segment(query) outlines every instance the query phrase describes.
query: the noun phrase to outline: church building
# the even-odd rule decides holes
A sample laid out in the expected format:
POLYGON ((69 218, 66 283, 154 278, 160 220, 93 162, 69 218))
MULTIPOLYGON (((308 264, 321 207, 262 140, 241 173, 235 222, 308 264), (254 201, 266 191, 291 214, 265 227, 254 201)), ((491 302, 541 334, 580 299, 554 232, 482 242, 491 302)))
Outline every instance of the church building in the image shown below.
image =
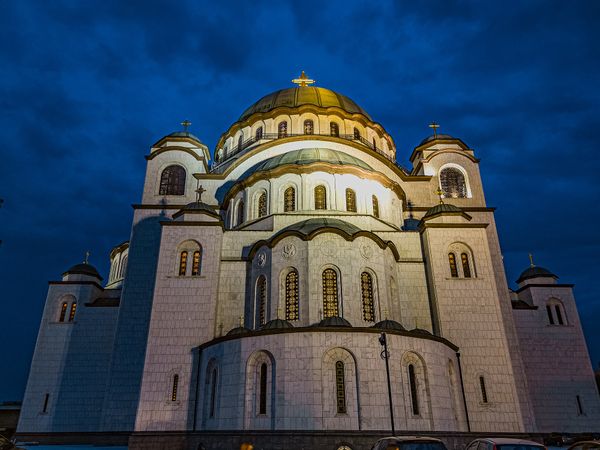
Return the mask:
POLYGON ((350 98, 318 86, 303 73, 292 86, 266 95, 248 107, 220 137, 213 152, 189 130, 190 123, 154 143, 146 157, 146 172, 141 203, 135 204, 130 239, 113 248, 107 283, 89 261, 70 267, 59 280, 50 282, 17 431, 19 438, 49 442, 67 436, 78 440, 120 439, 132 448, 235 449, 243 439, 258 443, 255 448, 269 448, 269 442, 295 442, 290 448, 359 450, 391 431, 391 411, 396 433, 434 435, 445 439, 491 432, 530 436, 542 433, 599 431, 600 400, 571 285, 559 283, 557 275, 531 262, 510 290, 505 274, 493 208, 486 204, 477 155, 462 139, 434 131, 412 150, 408 169, 397 164, 396 143, 379 122, 350 98), (379 340, 383 332, 388 345, 386 355, 379 340), (389 396, 385 356, 389 365, 389 396))

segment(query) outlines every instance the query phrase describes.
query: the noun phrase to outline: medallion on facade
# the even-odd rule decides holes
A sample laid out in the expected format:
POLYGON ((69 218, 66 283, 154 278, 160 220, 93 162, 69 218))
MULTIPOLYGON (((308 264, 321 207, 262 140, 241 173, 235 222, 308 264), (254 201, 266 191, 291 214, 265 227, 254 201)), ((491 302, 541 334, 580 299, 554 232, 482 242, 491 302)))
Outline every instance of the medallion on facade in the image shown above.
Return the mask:
POLYGON ((337 249, 333 240, 327 240, 323 241, 321 246, 320 247, 321 252, 323 255, 328 257, 332 257, 337 255, 337 249))
POLYGON ((262 252, 260 253, 259 253, 257 257, 257 261, 259 266, 262 267, 265 265, 266 261, 266 253, 262 252))
POLYGON ((297 250, 295 245, 291 243, 283 246, 282 253, 283 257, 288 259, 294 257, 296 254, 297 250))
POLYGON ((372 247, 373 246, 367 245, 366 244, 362 246, 361 245, 360 252, 363 258, 368 260, 369 259, 373 256, 374 251, 372 247))

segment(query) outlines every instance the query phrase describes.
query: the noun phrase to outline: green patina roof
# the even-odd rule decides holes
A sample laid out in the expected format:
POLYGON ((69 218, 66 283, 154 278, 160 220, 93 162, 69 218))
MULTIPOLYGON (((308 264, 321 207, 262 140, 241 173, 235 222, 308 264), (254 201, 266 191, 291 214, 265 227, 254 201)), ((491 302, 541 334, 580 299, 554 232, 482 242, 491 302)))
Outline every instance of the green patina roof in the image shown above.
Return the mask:
POLYGON ((361 229, 352 224, 342 220, 323 217, 325 218, 314 218, 298 222, 283 229, 276 235, 291 231, 296 231, 306 236, 310 235, 313 232, 321 228, 335 228, 340 230, 351 236, 360 231, 361 229))
POLYGON ((295 165, 307 165, 316 162, 324 162, 336 165, 353 165, 368 170, 374 170, 371 166, 359 159, 343 152, 324 148, 305 148, 303 149, 291 151, 268 159, 254 166, 253 171, 269 170, 279 166, 288 164, 295 165))

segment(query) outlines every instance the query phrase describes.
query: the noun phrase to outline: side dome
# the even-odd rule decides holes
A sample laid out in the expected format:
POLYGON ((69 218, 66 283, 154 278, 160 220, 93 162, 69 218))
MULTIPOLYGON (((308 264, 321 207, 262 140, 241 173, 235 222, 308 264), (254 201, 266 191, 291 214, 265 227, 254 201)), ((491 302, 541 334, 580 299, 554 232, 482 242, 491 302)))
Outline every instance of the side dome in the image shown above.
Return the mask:
POLYGON ((99 273, 95 267, 87 263, 81 263, 73 266, 65 272, 64 271, 63 276, 70 274, 84 275, 96 277, 100 280, 103 280, 99 273))
POLYGON ((429 209, 423 217, 423 219, 431 217, 436 215, 445 213, 456 214, 462 214, 463 210, 460 208, 451 204, 444 203, 440 203, 435 206, 429 209))
POLYGON ((518 278, 517 283, 520 283, 528 279, 541 277, 552 278, 557 279, 558 277, 550 271, 542 267, 536 266, 531 266, 522 272, 518 278))
POLYGON ((254 114, 259 113, 265 113, 281 107, 285 107, 292 108, 304 105, 312 105, 322 108, 337 107, 351 114, 363 114, 367 119, 372 120, 370 116, 361 107, 348 97, 328 89, 320 87, 308 86, 301 86, 278 90, 263 97, 257 101, 244 111, 238 120, 242 121, 254 114))
POLYGON ((332 316, 334 317, 329 317, 322 320, 320 322, 318 326, 321 327, 352 327, 352 325, 347 320, 342 317, 336 316, 332 316))
POLYGON ((237 336, 246 335, 251 333, 251 330, 242 326, 239 326, 232 329, 228 332, 227 332, 226 336, 237 336))
POLYGON ((387 319, 384 320, 379 322, 372 326, 372 328, 381 329, 381 330, 400 331, 404 331, 406 330, 400 323, 393 320, 387 319))
POLYGON ((293 328, 292 324, 286 320, 280 319, 273 319, 264 324, 260 329, 263 330, 286 329, 293 328))

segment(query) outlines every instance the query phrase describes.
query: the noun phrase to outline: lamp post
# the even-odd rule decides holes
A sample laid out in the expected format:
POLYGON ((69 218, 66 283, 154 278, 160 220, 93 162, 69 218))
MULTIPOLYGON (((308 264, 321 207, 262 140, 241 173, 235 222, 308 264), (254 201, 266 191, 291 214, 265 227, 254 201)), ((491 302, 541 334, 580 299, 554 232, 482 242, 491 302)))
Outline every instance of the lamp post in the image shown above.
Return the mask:
POLYGON ((395 430, 393 408, 393 404, 391 386, 389 364, 389 355, 387 347, 387 339, 385 333, 381 333, 379 340, 380 344, 383 346, 383 350, 381 353, 381 358, 385 360, 387 379, 388 394, 391 426, 392 435, 395 435, 395 430))

